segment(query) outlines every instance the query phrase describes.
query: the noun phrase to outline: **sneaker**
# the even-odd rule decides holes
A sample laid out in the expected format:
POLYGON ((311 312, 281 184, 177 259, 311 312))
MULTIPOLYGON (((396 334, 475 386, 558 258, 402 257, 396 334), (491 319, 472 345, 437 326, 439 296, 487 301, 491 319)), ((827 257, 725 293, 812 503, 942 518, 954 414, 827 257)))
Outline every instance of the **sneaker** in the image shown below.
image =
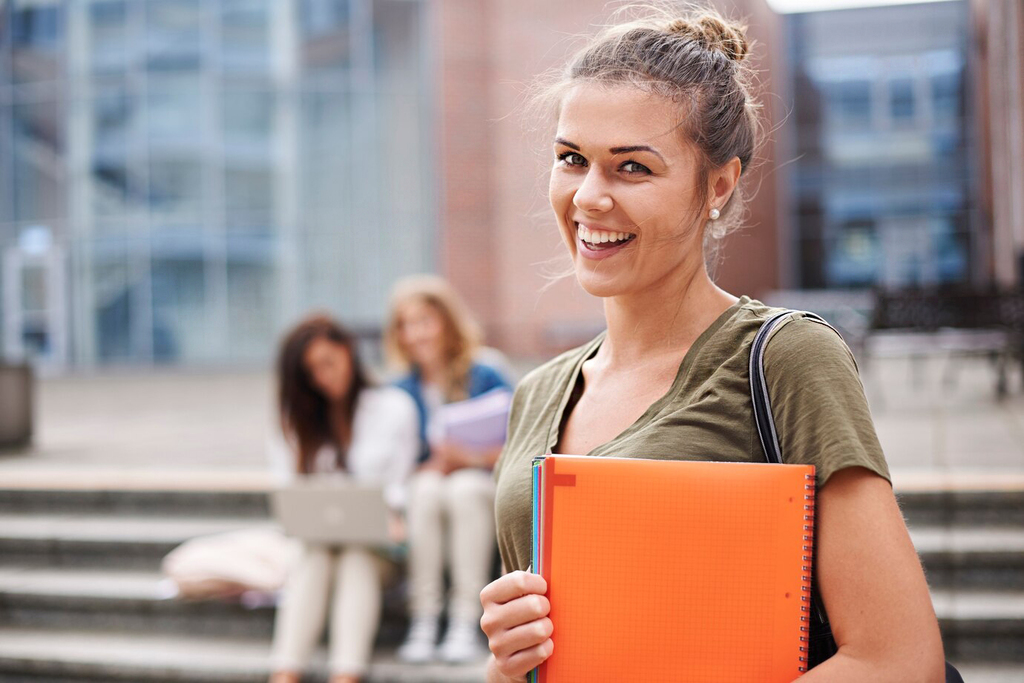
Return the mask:
POLYGON ((478 661, 486 657, 488 651, 482 641, 480 628, 477 622, 460 620, 455 619, 450 622, 444 640, 439 649, 440 658, 449 663, 466 663, 478 661))
POLYGON ((436 644, 438 633, 438 619, 434 617, 415 617, 413 621, 406 639, 396 654, 400 660, 407 663, 424 663, 432 661, 436 655, 436 644))

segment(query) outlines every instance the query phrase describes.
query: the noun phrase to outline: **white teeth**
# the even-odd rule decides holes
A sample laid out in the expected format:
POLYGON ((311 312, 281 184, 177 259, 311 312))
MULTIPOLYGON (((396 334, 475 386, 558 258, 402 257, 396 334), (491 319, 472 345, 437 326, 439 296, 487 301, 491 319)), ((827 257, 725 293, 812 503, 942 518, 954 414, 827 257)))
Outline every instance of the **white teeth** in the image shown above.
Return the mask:
POLYGON ((629 233, 622 232, 592 231, 581 224, 577 224, 577 236, 583 241, 592 244, 600 244, 626 241, 633 236, 629 233))

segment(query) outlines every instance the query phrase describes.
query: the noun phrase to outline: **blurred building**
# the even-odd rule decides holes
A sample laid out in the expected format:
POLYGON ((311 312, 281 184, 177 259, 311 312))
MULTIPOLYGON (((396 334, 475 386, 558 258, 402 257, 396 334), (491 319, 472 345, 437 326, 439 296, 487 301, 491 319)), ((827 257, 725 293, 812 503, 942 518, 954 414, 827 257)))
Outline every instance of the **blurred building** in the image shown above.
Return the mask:
MULTIPOLYGON (((582 292, 571 276, 546 198, 552 124, 524 108, 536 76, 558 66, 615 8, 601 0, 0 0, 0 334, 6 355, 35 351, 57 368, 161 363, 217 365, 266 360, 281 329, 310 308, 327 308, 358 329, 379 330, 390 283, 405 273, 434 270, 452 280, 484 323, 490 342, 517 356, 543 356, 586 340, 602 326, 600 302, 582 292)), ((777 15, 765 0, 722 0, 715 5, 748 21, 768 136, 750 176, 749 227, 728 239, 716 277, 728 290, 757 295, 779 288, 853 288, 974 282, 1013 281, 1024 241, 1021 172, 1020 55, 1020 7, 1011 0, 968 0, 792 15, 777 15)))
POLYGON ((0 251, 3 255, 2 311, 3 349, 9 355, 33 352, 52 365, 86 367, 102 364, 219 363, 267 357, 280 328, 309 307, 336 310, 354 327, 377 326, 389 284, 399 275, 434 268, 436 239, 431 92, 427 72, 424 3, 405 0, 8 0, 0 3, 0 251))
POLYGON ((889 287, 966 282, 981 274, 980 256, 985 252, 975 204, 974 140, 970 133, 973 110, 967 97, 968 9, 964 2, 933 3, 788 15, 786 29, 793 107, 788 156, 794 160, 787 191, 793 228, 784 247, 792 256, 792 284, 800 288, 855 288, 882 285, 889 287))

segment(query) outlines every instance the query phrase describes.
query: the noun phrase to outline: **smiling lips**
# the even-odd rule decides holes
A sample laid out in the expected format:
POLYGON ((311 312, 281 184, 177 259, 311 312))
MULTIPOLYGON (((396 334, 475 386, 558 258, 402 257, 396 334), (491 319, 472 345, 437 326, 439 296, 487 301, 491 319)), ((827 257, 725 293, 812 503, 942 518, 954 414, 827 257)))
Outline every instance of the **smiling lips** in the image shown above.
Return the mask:
POLYGON ((637 237, 634 233, 592 229, 583 224, 576 223, 578 243, 581 247, 579 252, 587 258, 604 258, 617 251, 637 237))

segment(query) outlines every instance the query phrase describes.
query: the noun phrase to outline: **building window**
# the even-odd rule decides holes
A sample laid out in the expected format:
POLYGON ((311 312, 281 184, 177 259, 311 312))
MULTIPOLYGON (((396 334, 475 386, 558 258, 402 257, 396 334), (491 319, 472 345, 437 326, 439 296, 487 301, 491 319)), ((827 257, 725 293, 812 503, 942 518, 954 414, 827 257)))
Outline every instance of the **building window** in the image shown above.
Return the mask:
POLYGON ((915 106, 914 83, 910 78, 893 80, 889 84, 889 100, 891 116, 897 122, 904 122, 913 120, 915 113, 915 106))

